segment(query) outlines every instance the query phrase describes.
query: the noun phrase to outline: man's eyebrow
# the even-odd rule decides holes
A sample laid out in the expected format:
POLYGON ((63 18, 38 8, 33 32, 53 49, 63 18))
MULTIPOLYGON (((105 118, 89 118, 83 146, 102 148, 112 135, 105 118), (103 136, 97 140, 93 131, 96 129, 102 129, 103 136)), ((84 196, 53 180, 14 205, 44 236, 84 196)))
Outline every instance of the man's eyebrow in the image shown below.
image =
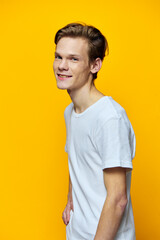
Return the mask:
MULTIPOLYGON (((82 57, 80 55, 76 54, 68 54, 69 57, 82 57)), ((60 55, 61 57, 61 54, 57 52, 55 52, 55 55, 60 55)))
POLYGON ((77 54, 70 54, 67 56, 74 57, 72 56, 76 57, 74 56, 79 57, 81 56, 77 54))

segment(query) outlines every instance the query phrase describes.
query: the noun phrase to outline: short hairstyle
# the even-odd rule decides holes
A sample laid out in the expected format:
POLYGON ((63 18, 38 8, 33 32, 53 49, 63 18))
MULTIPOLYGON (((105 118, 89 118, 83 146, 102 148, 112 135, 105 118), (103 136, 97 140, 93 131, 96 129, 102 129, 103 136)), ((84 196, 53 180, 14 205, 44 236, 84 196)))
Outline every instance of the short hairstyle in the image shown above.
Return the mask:
MULTIPOLYGON (((109 54, 109 50, 108 43, 104 35, 96 28, 92 26, 84 24, 78 23, 71 23, 69 24, 57 31, 56 35, 55 36, 55 42, 56 46, 57 44, 61 38, 65 37, 69 37, 76 38, 80 37, 87 40, 88 42, 89 49, 88 51, 89 61, 90 63, 94 61, 96 58, 100 58, 102 60, 104 59, 106 50, 107 50, 107 55, 109 54)), ((97 73, 94 73, 93 76, 93 80, 97 78, 97 73)))

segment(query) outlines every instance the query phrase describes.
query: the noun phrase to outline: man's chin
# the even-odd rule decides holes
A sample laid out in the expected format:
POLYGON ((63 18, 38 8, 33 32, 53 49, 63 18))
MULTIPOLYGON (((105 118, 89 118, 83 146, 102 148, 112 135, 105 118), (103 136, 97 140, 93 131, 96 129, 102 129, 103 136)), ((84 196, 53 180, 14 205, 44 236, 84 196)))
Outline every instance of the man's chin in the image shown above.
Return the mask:
POLYGON ((67 90, 68 94, 71 90, 72 89, 68 86, 69 87, 65 86, 64 86, 57 84, 57 88, 61 90, 67 90))
POLYGON ((66 87, 58 86, 57 84, 57 88, 63 90, 67 90, 67 88, 66 87))

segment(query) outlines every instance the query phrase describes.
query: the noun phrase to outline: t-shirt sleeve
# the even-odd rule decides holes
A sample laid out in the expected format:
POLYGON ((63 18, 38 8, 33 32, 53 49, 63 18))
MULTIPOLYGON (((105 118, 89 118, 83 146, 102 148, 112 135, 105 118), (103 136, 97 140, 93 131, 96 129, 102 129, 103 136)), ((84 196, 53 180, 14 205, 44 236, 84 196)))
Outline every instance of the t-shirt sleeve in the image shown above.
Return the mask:
POLYGON ((116 167, 121 167, 133 169, 132 162, 133 157, 134 159, 135 151, 135 137, 134 132, 129 121, 125 122, 124 118, 121 117, 117 118, 119 117, 110 119, 103 124, 99 129, 95 137, 96 141, 97 150, 99 154, 102 161, 102 169, 116 167))

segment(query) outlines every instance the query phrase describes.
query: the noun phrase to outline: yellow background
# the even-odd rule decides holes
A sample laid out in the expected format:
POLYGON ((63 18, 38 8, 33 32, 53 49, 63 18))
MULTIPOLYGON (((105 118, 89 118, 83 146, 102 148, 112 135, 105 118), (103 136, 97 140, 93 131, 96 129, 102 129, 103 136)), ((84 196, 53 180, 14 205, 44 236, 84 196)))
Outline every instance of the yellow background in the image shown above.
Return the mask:
POLYGON ((136 155, 133 161, 133 169, 131 192, 135 221, 137 240, 160 240, 160 234, 160 169, 159 145, 160 141, 160 100, 159 96, 160 84, 159 58, 160 54, 160 2, 156 0, 124 0, 108 1, 84 0, 80 1, 66 0, 57 1, 51 0, 40 1, 0 0, 0 7, 0 112, 0 134, 1 138, 0 149, 0 240, 65 240, 65 226, 62 221, 61 216, 67 200, 68 182, 68 168, 67 155, 64 150, 66 135, 63 113, 65 108, 71 101, 66 91, 57 89, 52 67, 54 58, 54 33, 69 22, 80 21, 96 26, 108 39, 110 51, 109 56, 105 58, 102 68, 95 83, 98 89, 106 95, 112 96, 116 101, 124 107, 131 122, 136 136, 136 155))

